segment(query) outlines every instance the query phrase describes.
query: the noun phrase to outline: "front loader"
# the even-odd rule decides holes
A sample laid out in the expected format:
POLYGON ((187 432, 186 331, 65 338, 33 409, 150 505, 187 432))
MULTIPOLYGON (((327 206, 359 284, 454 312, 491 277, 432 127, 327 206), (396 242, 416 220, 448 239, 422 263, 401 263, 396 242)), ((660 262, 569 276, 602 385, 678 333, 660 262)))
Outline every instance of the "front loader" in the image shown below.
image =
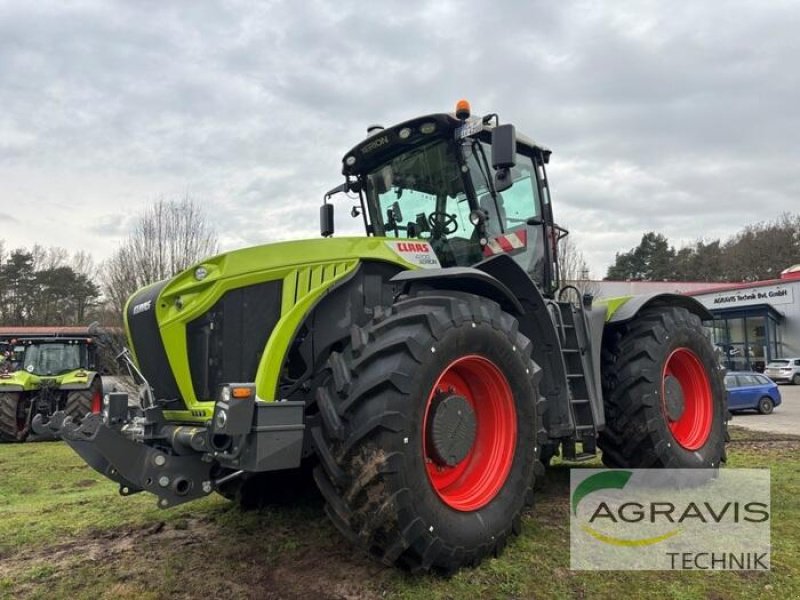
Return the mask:
POLYGON ((326 194, 320 212, 322 239, 271 244, 212 256, 172 278, 139 290, 128 302, 124 316, 135 366, 149 387, 141 415, 131 412, 124 394, 107 395, 102 415, 91 415, 78 425, 61 413, 36 427, 57 432, 93 467, 118 483, 122 494, 150 491, 165 509, 215 491, 248 504, 299 489, 287 475, 312 478, 325 499, 328 516, 349 541, 386 563, 409 569, 449 572, 501 551, 533 499, 534 481, 555 453, 572 462, 602 454, 605 464, 615 467, 718 467, 725 456, 725 394, 713 352, 700 323, 711 316, 692 298, 669 294, 594 302, 558 282, 557 240, 567 233, 555 223, 546 169, 551 152, 492 115, 472 118, 465 102, 452 114, 428 114, 388 128, 375 128, 343 157, 344 184, 326 194), (366 236, 334 238, 332 196, 342 193, 352 201, 352 216, 363 221, 366 236))

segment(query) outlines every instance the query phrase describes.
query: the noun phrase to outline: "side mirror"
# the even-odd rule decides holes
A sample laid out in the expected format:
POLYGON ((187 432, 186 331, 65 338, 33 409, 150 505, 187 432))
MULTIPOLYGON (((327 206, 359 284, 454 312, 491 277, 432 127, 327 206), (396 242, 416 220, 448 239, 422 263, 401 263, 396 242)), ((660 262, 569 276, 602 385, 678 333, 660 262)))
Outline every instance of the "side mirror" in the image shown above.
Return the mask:
POLYGON ((329 237, 333 235, 334 231, 334 208, 333 204, 326 203, 320 206, 320 232, 322 237, 329 237))
POLYGON ((500 192, 505 191, 511 187, 513 183, 510 172, 510 169, 514 167, 516 163, 516 137, 514 125, 509 124, 505 124, 495 127, 492 133, 492 165, 495 170, 494 183, 495 191, 500 192))
POLYGON ((494 169, 509 169, 514 167, 516 163, 516 138, 515 129, 512 124, 506 124, 495 127, 492 133, 492 165, 494 169))

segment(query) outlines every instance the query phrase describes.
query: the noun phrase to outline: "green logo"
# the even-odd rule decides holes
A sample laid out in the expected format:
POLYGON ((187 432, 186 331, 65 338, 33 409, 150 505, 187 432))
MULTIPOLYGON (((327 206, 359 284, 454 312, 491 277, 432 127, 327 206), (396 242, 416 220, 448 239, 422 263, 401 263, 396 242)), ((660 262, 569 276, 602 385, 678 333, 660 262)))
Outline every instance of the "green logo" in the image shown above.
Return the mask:
MULTIPOLYGON (((631 471, 621 470, 610 470, 594 474, 581 481, 572 493, 571 504, 573 516, 577 517, 577 510, 581 501, 592 493, 602 490, 611 489, 623 490, 633 474, 631 471)), ((616 546, 644 546, 654 544, 670 538, 679 533, 679 529, 677 528, 658 536, 636 539, 621 538, 605 534, 587 524, 582 524, 581 529, 599 541, 616 546)))

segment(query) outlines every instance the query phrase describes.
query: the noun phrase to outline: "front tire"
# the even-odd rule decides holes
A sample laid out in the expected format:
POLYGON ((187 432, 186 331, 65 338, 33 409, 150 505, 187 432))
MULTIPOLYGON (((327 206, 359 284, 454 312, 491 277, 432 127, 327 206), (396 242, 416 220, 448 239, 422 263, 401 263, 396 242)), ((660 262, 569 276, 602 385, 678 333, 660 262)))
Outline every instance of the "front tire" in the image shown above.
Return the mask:
POLYGON ((599 436, 598 444, 602 450, 603 463, 612 468, 717 468, 725 458, 726 420, 726 394, 721 373, 717 366, 712 346, 705 337, 699 317, 681 307, 654 307, 645 309, 631 321, 607 331, 604 338, 603 361, 603 387, 606 416, 606 428, 599 436))
POLYGON ((795 385, 800 385, 800 374, 795 374, 792 379, 792 383, 795 385))
POLYGON ((4 392, 0 394, 0 441, 5 442, 23 442, 27 439, 29 432, 29 416, 28 414, 30 403, 26 398, 24 394, 16 392, 4 392))
POLYGON ((420 296, 397 302, 389 315, 380 315, 366 327, 353 329, 352 343, 341 353, 332 353, 328 365, 328 385, 318 388, 316 400, 320 413, 320 426, 311 430, 320 462, 313 475, 326 501, 326 512, 343 535, 387 564, 418 570, 450 572, 501 551, 511 533, 519 531, 522 509, 531 504, 535 469, 541 438, 537 431, 542 403, 538 394, 538 368, 531 360, 531 342, 517 331, 517 322, 493 302, 470 295, 444 292, 436 296, 420 296))

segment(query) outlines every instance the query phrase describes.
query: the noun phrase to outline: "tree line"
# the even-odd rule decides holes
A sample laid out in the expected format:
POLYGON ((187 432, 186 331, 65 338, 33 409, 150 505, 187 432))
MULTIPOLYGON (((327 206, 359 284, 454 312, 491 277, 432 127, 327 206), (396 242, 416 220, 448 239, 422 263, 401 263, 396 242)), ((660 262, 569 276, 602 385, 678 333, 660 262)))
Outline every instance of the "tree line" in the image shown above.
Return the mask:
POLYGON ((606 280, 661 281, 700 281, 717 282, 766 280, 779 277, 781 271, 800 262, 800 214, 786 213, 775 219, 746 226, 740 231, 726 239, 699 240, 677 250, 663 234, 651 231, 644 234, 639 245, 626 252, 616 254, 614 263, 607 269, 606 280))
POLYGON ((194 263, 217 251, 217 235, 201 206, 187 196, 179 200, 159 200, 140 214, 134 222, 131 232, 109 259, 97 265, 87 252, 78 252, 71 255, 63 248, 36 245, 31 248, 8 249, 0 239, 0 325, 21 326, 51 325, 56 326, 85 325, 95 320, 106 326, 121 326, 123 307, 128 297, 141 287, 172 276, 194 263))
POLYGON ((6 250, 4 242, 0 239, 0 325, 72 325, 83 324, 91 313, 97 308, 100 290, 95 280, 96 273, 93 259, 86 252, 78 252, 71 256, 62 248, 45 248, 36 244, 31 249, 21 248, 6 250))

